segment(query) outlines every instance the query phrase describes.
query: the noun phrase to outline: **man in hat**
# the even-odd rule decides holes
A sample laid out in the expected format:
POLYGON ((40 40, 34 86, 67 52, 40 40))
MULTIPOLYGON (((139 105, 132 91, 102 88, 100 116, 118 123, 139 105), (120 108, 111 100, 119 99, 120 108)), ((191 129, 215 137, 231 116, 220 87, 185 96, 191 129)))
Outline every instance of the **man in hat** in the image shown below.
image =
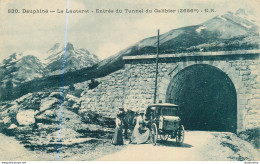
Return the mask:
POLYGON ((125 140, 126 139, 128 138, 127 134, 128 130, 128 124, 126 116, 126 112, 125 112, 124 108, 119 108, 120 115, 122 119, 124 131, 125 140))

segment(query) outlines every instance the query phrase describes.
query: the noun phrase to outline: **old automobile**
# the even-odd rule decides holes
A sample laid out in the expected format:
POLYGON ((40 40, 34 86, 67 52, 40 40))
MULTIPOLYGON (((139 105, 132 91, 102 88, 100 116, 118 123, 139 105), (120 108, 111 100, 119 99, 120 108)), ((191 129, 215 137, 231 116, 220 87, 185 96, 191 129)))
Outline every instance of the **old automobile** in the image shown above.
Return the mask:
POLYGON ((184 127, 180 118, 179 107, 178 105, 167 103, 158 103, 160 104, 156 104, 148 105, 148 106, 145 113, 146 119, 148 120, 149 124, 148 123, 148 128, 150 128, 151 134, 151 140, 154 145, 156 145, 159 136, 161 140, 166 141, 167 141, 169 137, 173 139, 176 139, 176 143, 181 146, 184 140, 184 127))

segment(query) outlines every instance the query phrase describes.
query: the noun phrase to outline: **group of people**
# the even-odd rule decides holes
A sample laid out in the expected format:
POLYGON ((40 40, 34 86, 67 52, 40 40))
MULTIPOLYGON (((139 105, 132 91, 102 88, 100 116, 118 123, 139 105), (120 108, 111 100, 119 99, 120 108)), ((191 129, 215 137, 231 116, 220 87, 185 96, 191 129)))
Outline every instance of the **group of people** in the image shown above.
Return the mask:
MULTIPOLYGON (((139 115, 136 119, 136 124, 130 139, 129 143, 134 144, 140 144, 148 142, 150 138, 150 131, 146 126, 148 122, 148 121, 145 120, 144 112, 142 109, 140 112, 139 110, 139 115)), ((126 116, 125 112, 123 108, 120 108, 116 118, 116 125, 114 135, 112 139, 112 144, 117 145, 123 145, 123 126, 125 129, 125 138, 127 138, 127 126, 126 116)))

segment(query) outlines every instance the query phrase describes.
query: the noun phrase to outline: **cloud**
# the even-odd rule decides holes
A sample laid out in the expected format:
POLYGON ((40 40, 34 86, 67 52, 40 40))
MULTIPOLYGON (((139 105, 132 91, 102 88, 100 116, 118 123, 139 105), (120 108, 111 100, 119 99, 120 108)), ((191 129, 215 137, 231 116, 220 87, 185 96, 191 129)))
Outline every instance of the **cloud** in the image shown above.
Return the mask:
POLYGON ((125 49, 128 45, 129 47, 128 42, 126 42, 124 43, 119 44, 113 43, 105 43, 99 46, 99 47, 96 52, 96 53, 99 57, 100 59, 104 59, 119 52, 119 51, 125 49))
MULTIPOLYGON (((66 16, 66 12, 59 14, 55 13, 51 14, 50 11, 52 10, 57 11, 57 9, 66 11, 67 4, 66 0, 54 0, 46 2, 46 0, 39 0, 35 1, 27 0, 16 0, 8 1, 6 0, 1 2, 2 4, 0 10, 3 20, 0 22, 4 24, 4 29, 13 32, 31 32, 35 30, 47 30, 45 29, 51 30, 59 28, 65 27, 66 16), (47 10, 50 12, 47 14, 42 13, 40 14, 33 14, 23 13, 24 9, 27 10, 47 10), (8 9, 18 9, 20 13, 16 14, 7 13, 8 9)), ((69 23, 74 24, 76 23, 84 17, 84 14, 69 14, 69 23)), ((73 1, 69 1, 69 9, 79 9, 83 10, 86 9, 82 3, 73 1)))
MULTIPOLYGON (((46 0, 39 0, 35 1, 27 0, 14 0, 10 1, 6 0, 1 0, 0 11, 0 19, 2 26, 0 32, 1 39, 0 52, 2 58, 9 56, 11 53, 15 52, 19 53, 28 49, 35 49, 38 51, 45 51, 55 43, 58 42, 64 42, 65 35, 66 13, 59 14, 55 13, 51 14, 49 10, 53 10, 57 11, 57 9, 65 11, 67 6, 67 0, 54 0, 46 2, 46 0), (40 13, 42 14, 30 14, 22 13, 23 9, 30 10, 48 10, 48 14, 40 13), (20 13, 14 14, 8 13, 8 9, 18 9, 20 13)), ((84 18, 85 14, 69 14, 68 22, 68 26, 75 24, 79 22, 84 18)), ((69 0, 69 9, 78 9, 83 10, 87 8, 80 2, 69 0)))

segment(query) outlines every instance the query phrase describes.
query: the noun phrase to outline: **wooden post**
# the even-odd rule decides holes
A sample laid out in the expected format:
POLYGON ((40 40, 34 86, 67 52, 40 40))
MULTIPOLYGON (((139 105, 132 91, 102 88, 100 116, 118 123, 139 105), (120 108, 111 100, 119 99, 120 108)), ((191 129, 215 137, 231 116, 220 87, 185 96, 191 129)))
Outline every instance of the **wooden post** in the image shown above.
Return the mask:
POLYGON ((158 70, 158 65, 159 51, 159 29, 158 29, 157 44, 157 49, 156 64, 156 70, 155 83, 154 98, 154 103, 156 103, 157 89, 157 84, 158 70))

